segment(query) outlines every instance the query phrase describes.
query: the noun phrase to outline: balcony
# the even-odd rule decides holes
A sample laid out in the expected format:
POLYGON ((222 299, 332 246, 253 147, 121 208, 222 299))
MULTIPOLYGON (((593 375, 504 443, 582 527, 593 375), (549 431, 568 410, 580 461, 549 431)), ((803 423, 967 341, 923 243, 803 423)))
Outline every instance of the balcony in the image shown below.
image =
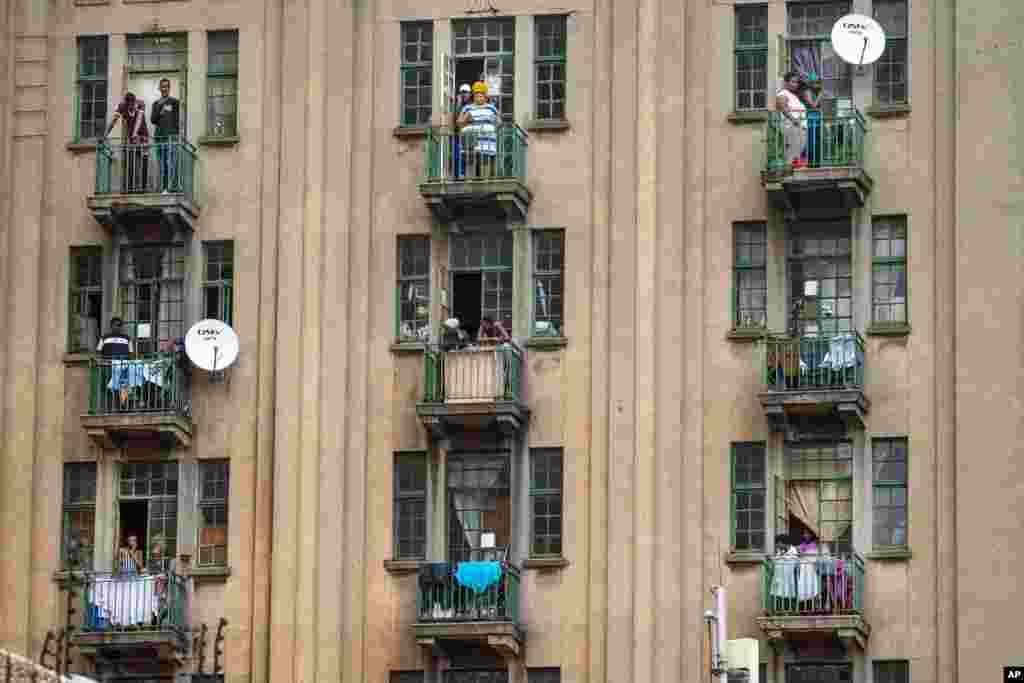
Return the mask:
POLYGON ((181 229, 192 231, 200 210, 196 197, 196 176, 197 162, 196 149, 186 141, 155 144, 111 144, 102 140, 96 148, 96 180, 95 193, 88 198, 87 203, 96 220, 107 228, 129 230, 141 227, 151 228, 155 226, 168 229, 173 233, 181 229))
POLYGON ((786 431, 791 420, 807 417, 836 416, 843 421, 848 429, 862 429, 870 404, 864 392, 865 353, 864 340, 858 332, 840 334, 830 338, 767 336, 760 342, 763 351, 762 370, 764 377, 764 390, 759 396, 772 431, 786 431))
POLYGON ((190 414, 188 363, 177 353, 159 353, 125 359, 94 358, 90 365, 89 408, 87 414, 81 417, 83 427, 91 438, 102 448, 116 448, 131 442, 149 442, 155 445, 189 447, 191 443, 192 425, 190 414))
POLYGON ((445 223, 458 220, 464 216, 491 217, 501 220, 523 221, 533 197, 526 186, 528 136, 518 125, 504 124, 497 127, 496 141, 489 141, 469 132, 458 133, 447 127, 435 127, 429 131, 426 143, 426 173, 419 189, 427 205, 439 220, 445 223))
POLYGON ((77 587, 81 602, 82 625, 73 632, 72 641, 82 654, 93 659, 142 658, 171 661, 177 653, 186 651, 189 637, 188 596, 186 580, 176 573, 154 575, 114 574, 87 576, 83 585, 77 587))
POLYGON ((468 641, 484 644, 506 656, 518 656, 526 634, 519 619, 520 575, 518 568, 506 561, 471 564, 488 565, 498 570, 496 579, 485 586, 483 581, 472 588, 462 585, 459 580, 461 570, 446 562, 427 563, 421 566, 417 596, 417 616, 413 628, 418 642, 421 646, 444 649, 445 641, 468 641))
POLYGON ((424 354, 425 372, 423 401, 417 404, 417 412, 425 427, 439 440, 459 431, 483 431, 496 429, 510 436, 522 430, 529 418, 529 411, 522 399, 522 353, 515 345, 506 343, 459 350, 429 349, 424 354))
POLYGON ((757 618, 760 628, 774 645, 778 646, 789 638, 837 637, 846 642, 854 642, 863 650, 870 635, 871 628, 864 616, 864 600, 865 580, 863 559, 856 553, 838 555, 805 555, 799 556, 779 555, 765 559, 762 572, 762 605, 764 616, 757 618))
POLYGON ((862 207, 873 186, 873 179, 864 169, 864 146, 867 129, 863 116, 855 110, 840 112, 824 112, 821 119, 807 121, 807 128, 795 129, 783 117, 782 112, 770 112, 766 128, 765 150, 766 154, 765 167, 762 173, 762 182, 767 192, 769 204, 801 219, 829 218, 862 207), (793 163, 787 159, 785 144, 787 135, 799 137, 806 146, 806 155, 793 163))

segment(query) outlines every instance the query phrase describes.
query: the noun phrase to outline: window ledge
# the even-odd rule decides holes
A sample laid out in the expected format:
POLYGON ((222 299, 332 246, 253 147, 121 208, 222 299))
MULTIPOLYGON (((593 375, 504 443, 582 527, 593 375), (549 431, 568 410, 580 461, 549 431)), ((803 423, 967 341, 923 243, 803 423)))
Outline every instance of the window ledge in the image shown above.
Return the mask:
POLYGON ((422 342, 396 341, 390 345, 390 349, 393 353, 404 354, 423 353, 426 349, 426 345, 422 342))
POLYGON ((524 129, 528 131, 554 131, 569 130, 571 126, 569 121, 565 119, 530 119, 525 122, 524 129))
POLYGON ((106 5, 110 3, 110 0, 74 0, 74 5, 79 6, 102 5, 106 5))
POLYGON ((431 128, 429 125, 419 125, 417 126, 398 126, 393 129, 393 136, 400 138, 421 137, 425 137, 431 128))
POLYGON ((568 338, 564 337, 530 337, 525 342, 526 347, 540 350, 564 348, 568 343, 568 338))
POLYGON ((767 332, 765 328, 732 328, 725 337, 729 340, 739 342, 752 342, 764 338, 767 332))
POLYGON ((202 567, 196 567, 191 569, 187 574, 197 582, 206 582, 225 581, 231 574, 231 569, 227 566, 206 566, 202 567))
POLYGON ((729 114, 727 119, 730 123, 737 124, 758 123, 767 122, 769 117, 769 112, 766 110, 752 110, 750 111, 734 111, 729 114))
POLYGON ((867 109, 865 113, 874 118, 884 118, 906 116, 911 112, 911 107, 908 102, 903 104, 881 105, 873 105, 867 109))
POLYGON ((868 327, 864 333, 870 336, 908 336, 912 330, 909 324, 877 324, 868 327))
MULTIPOLYGON (((77 154, 84 153, 95 152, 97 146, 96 142, 78 141, 71 141, 66 144, 66 149, 71 152, 77 154)), ((91 4, 99 4, 97 3, 88 3, 91 4)))
POLYGON ((95 354, 89 353, 65 353, 63 360, 63 364, 66 366, 76 366, 88 364, 93 358, 95 354))
POLYGON ((423 560, 399 560, 391 559, 389 560, 384 560, 384 567, 387 572, 394 574, 406 574, 418 572, 423 560))
POLYGON ((240 136, 225 136, 205 135, 200 137, 197 141, 198 145, 209 146, 232 146, 237 145, 240 141, 240 136))
POLYGON ((865 555, 866 558, 872 560, 908 560, 912 558, 912 551, 908 548, 895 548, 883 548, 877 549, 865 555))
POLYGON ((727 554, 725 560, 726 564, 759 564, 763 562, 766 556, 764 552, 760 551, 738 550, 734 550, 727 554))
POLYGON ((522 562, 525 569, 550 570, 559 570, 569 566, 569 561, 563 557, 537 557, 527 559, 522 562))

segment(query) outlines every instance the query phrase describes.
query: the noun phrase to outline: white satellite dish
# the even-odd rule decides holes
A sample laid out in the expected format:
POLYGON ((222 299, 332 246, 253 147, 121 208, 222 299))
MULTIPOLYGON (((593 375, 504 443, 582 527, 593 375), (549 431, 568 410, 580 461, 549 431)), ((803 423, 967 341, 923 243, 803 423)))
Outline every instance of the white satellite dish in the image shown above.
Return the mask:
POLYGON ((185 353, 195 366, 213 373, 219 373, 234 363, 237 358, 239 350, 239 343, 237 335, 230 326, 221 321, 213 319, 205 319, 194 324, 189 330, 185 338, 185 353))
POLYGON ((831 34, 831 41, 834 51, 846 62, 854 65, 861 66, 872 64, 880 58, 885 48, 885 35, 883 29, 873 18, 862 15, 851 14, 842 17, 834 24, 831 34))

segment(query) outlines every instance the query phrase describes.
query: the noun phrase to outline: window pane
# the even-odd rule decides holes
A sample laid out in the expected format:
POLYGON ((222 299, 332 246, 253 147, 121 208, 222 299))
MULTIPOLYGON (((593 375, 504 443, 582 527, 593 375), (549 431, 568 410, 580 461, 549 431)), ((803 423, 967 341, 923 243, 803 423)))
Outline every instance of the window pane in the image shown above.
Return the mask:
POLYGON ((562 449, 531 449, 530 454, 531 465, 532 535, 531 554, 535 556, 550 555, 560 555, 562 550, 562 449))
POLYGON ((538 231, 534 233, 534 327, 533 334, 537 336, 564 336, 563 303, 564 234, 561 229, 552 231, 538 231))
POLYGON ((425 557, 426 533, 426 501, 427 459, 424 454, 396 455, 394 468, 394 555, 396 559, 417 559, 425 557))
POLYGON ((210 74, 238 74, 238 58, 239 52, 237 31, 214 31, 208 33, 208 69, 210 74))

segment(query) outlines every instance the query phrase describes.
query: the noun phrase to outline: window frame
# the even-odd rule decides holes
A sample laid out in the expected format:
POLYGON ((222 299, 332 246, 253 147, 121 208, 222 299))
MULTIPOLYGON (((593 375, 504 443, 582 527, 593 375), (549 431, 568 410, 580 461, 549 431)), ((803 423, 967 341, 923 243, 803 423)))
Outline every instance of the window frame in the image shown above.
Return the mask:
POLYGON ((534 119, 540 121, 566 121, 568 87, 567 59, 568 42, 567 35, 567 15, 561 14, 534 16, 534 47, 533 88, 534 92, 533 111, 534 119), (555 54, 542 54, 542 41, 541 28, 542 24, 550 24, 555 27, 551 39, 555 54), (548 84, 553 91, 554 85, 559 83, 562 87, 562 98, 552 97, 543 100, 540 95, 540 84, 548 84), (541 81, 541 69, 550 68, 553 75, 555 67, 561 65, 561 79, 552 78, 541 81), (546 103, 549 111, 553 113, 557 102, 561 102, 561 116, 547 115, 541 116, 542 103, 546 103), (561 43, 561 53, 557 53, 559 39, 561 43))
POLYGON ((872 516, 871 545, 874 550, 909 550, 909 438, 905 436, 884 436, 872 438, 871 481, 871 508, 872 516), (875 515, 879 509, 892 510, 902 509, 904 538, 904 544, 880 543, 875 533, 876 527, 875 515), (888 463, 903 462, 903 479, 881 479, 876 477, 877 465, 883 462, 888 463), (878 502, 878 493, 883 490, 889 493, 895 490, 903 490, 903 505, 895 505, 891 503, 881 506, 878 502), (877 449, 882 443, 887 444, 890 454, 896 444, 902 444, 903 461, 889 457, 881 461, 877 459, 877 449))
POLYGON ((731 298, 732 308, 732 325, 734 330, 765 330, 767 326, 768 309, 767 254, 768 245, 767 232, 767 223, 763 221, 743 221, 733 223, 733 293, 731 298), (763 299, 763 321, 759 324, 744 324, 743 319, 744 310, 753 312, 759 309, 741 307, 742 293, 746 291, 759 291, 752 288, 741 288, 741 273, 753 273, 757 271, 761 272, 763 285, 760 289, 763 299), (761 247, 761 260, 759 264, 752 259, 747 264, 740 261, 740 246, 751 247, 761 247), (759 226, 758 236, 762 238, 760 242, 748 241, 741 244, 739 238, 744 229, 753 226, 759 226))
POLYGON ((910 659, 875 659, 872 662, 873 682, 878 683, 891 683, 893 674, 891 672, 886 674, 881 674, 880 669, 886 666, 895 664, 902 665, 903 670, 901 679, 896 683, 908 683, 912 680, 910 674, 910 659))
MULTIPOLYGON (((92 530, 89 556, 85 562, 79 557, 78 567, 89 571, 93 568, 95 560, 96 534, 96 497, 98 485, 98 464, 94 461, 89 462, 63 462, 62 483, 62 528, 60 548, 60 568, 67 570, 72 569, 72 565, 69 561, 67 543, 70 530, 70 516, 76 513, 92 513, 92 530), (77 498, 72 500, 69 494, 69 482, 72 478, 71 473, 78 471, 88 471, 91 470, 91 480, 92 496, 91 501, 86 498, 77 498)), ((83 480, 79 479, 79 487, 83 480)))
POLYGON ((857 454, 856 446, 850 437, 803 439, 797 441, 783 441, 783 465, 785 476, 783 484, 787 487, 791 481, 818 482, 818 513, 819 541, 829 543, 833 554, 845 554, 855 552, 857 519, 854 501, 856 494, 856 474, 854 470, 857 454), (826 523, 837 525, 848 522, 847 532, 849 537, 848 548, 841 535, 826 541, 821 538, 820 532, 826 523), (824 492, 828 485, 835 487, 842 485, 848 486, 848 497, 838 497, 839 488, 835 488, 837 496, 825 498, 824 492), (842 517, 838 503, 846 503, 849 507, 849 518, 842 517), (826 518, 823 512, 823 505, 833 503, 833 515, 826 518), (801 454, 815 449, 816 454, 801 454), (802 468, 798 470, 794 465, 798 461, 802 468), (828 456, 823 457, 826 450, 831 452, 828 456))
POLYGON ((564 483, 565 479, 564 456, 564 449, 560 447, 530 448, 529 510, 530 528, 529 533, 530 545, 529 558, 560 558, 564 556, 564 483), (548 521, 548 532, 542 535, 545 540, 540 542, 537 532, 537 514, 536 503, 543 498, 548 506, 546 514, 539 516, 548 521), (545 466, 545 487, 538 487, 538 469, 543 462, 545 466), (558 479, 556 488, 551 486, 553 477, 552 462, 557 462, 558 479), (559 531, 555 533, 550 532, 550 522, 553 518, 559 520, 559 531), (551 513, 551 502, 557 502, 557 513, 551 513), (557 541, 557 553, 551 549, 557 541), (538 552, 538 548, 543 548, 547 550, 538 552))
POLYGON ((429 126, 433 115, 434 81, 434 51, 435 47, 433 23, 429 21, 404 21, 399 24, 400 75, 399 82, 399 127, 404 128, 429 126), (416 120, 411 122, 406 119, 407 109, 411 106, 406 103, 407 89, 414 89, 421 99, 417 104, 410 107, 417 112, 416 120), (406 61, 406 47, 417 46, 420 59, 416 61, 406 61), (417 73, 415 86, 406 86, 407 73, 417 73), (407 30, 417 30, 417 41, 407 41, 407 30), (427 62, 422 59, 424 46, 428 46, 429 59, 427 62), (422 98, 425 91, 427 95, 427 103, 423 105, 422 98), (424 39, 424 35, 429 35, 429 45, 424 39), (428 83, 423 82, 424 73, 428 83), (428 32, 423 34, 424 29, 428 32))
POLYGON ((516 48, 516 17, 493 16, 485 18, 460 18, 451 20, 451 51, 450 56, 454 63, 467 59, 483 59, 485 78, 490 86, 494 76, 500 77, 501 87, 488 93, 490 102, 499 113, 499 125, 514 121, 516 108, 515 97, 516 66, 515 62, 516 48), (493 41, 497 41, 497 49, 491 50, 493 41))
POLYGON ((430 324, 432 255, 432 238, 428 235, 398 235, 396 246, 395 324, 394 335, 396 342, 422 342, 427 341, 417 335, 417 330, 426 329, 429 337, 430 324), (422 286, 422 295, 416 294, 417 301, 422 300, 427 310, 426 317, 415 316, 409 320, 403 317, 403 301, 407 286, 417 286, 416 291, 422 286), (406 255, 403 251, 407 245, 418 245, 424 250, 421 254, 409 253, 409 260, 414 264, 418 262, 425 263, 426 268, 424 272, 416 272, 409 274, 403 273, 403 261, 406 255), (412 335, 404 335, 402 331, 405 323, 411 323, 412 335))
MULTIPOLYGON (((852 0, 815 0, 803 2, 786 2, 785 62, 783 71, 793 70, 800 71, 797 67, 794 60, 794 47, 800 44, 808 44, 820 51, 822 46, 830 44, 831 39, 829 31, 835 20, 850 13, 852 9, 852 0), (845 8, 837 12, 832 20, 826 22, 828 29, 823 33, 795 33, 791 15, 791 11, 797 8, 802 8, 805 12, 808 7, 817 6, 821 7, 830 5, 837 6, 845 4, 845 8)), ((852 66, 844 62, 837 57, 836 63, 843 71, 841 77, 824 79, 823 74, 818 74, 824 86, 824 92, 830 94, 836 98, 840 97, 852 100, 853 92, 854 71, 852 66), (826 84, 841 82, 848 88, 849 92, 841 95, 836 92, 834 88, 830 89, 826 84)), ((806 15, 802 20, 806 26, 806 15)))
MULTIPOLYGON (((767 111, 769 104, 768 69, 768 6, 765 2, 755 4, 736 4, 734 14, 734 30, 733 111, 738 112, 754 112, 767 111), (761 92, 764 98, 764 107, 740 107, 739 102, 741 92, 739 85, 740 64, 741 58, 750 55, 761 55, 763 59, 763 67, 764 87, 761 92), (741 42, 741 15, 754 12, 763 13, 764 29, 764 43, 741 42)), ((750 95, 753 103, 756 89, 741 91, 750 95)))
POLYGON ((228 563, 230 513, 229 509, 230 493, 230 460, 217 459, 219 460, 199 460, 198 465, 198 490, 196 498, 197 515, 196 567, 227 567, 228 563), (224 527, 225 540, 223 544, 202 544, 202 531, 207 528, 219 528, 224 527), (204 511, 208 508, 223 508, 223 525, 207 525, 205 521, 204 511), (222 484, 224 488, 224 496, 206 496, 206 483, 222 484), (207 473, 217 468, 224 473, 222 478, 208 479, 207 473), (213 549, 214 561, 203 561, 204 549, 213 549), (216 560, 217 548, 223 548, 223 561, 216 560))
POLYGON ((77 53, 75 105, 72 138, 75 143, 81 143, 99 140, 104 136, 109 115, 109 80, 110 60, 109 35, 86 35, 77 37, 76 48, 77 53), (82 135, 82 115, 86 89, 103 84, 103 97, 97 97, 93 94, 89 101, 94 105, 103 102, 103 117, 92 116, 91 124, 93 135, 82 135), (103 49, 105 65, 103 69, 94 69, 87 71, 83 68, 87 61, 94 63, 99 61, 95 59, 85 60, 86 49, 91 46, 103 49))
MULTIPOLYGON (((762 441, 746 441, 744 442, 731 442, 730 447, 730 546, 733 551, 742 552, 766 552, 768 547, 768 484, 767 443, 762 441), (761 532, 763 536, 763 542, 760 548, 749 545, 742 547, 737 545, 738 525, 738 514, 737 499, 740 494, 759 493, 762 497, 762 506, 761 510, 763 517, 761 532), (741 484, 737 478, 737 459, 741 449, 759 449, 760 453, 762 477, 760 484, 753 482, 741 484)), ((754 529, 749 526, 744 532, 749 535, 754 529)), ((752 511, 758 508, 748 507, 744 511, 752 511)))
MULTIPOLYGON (((908 263, 909 229, 906 215, 883 215, 872 217, 870 286, 871 290, 871 323, 874 328, 897 327, 901 328, 909 325, 909 282, 908 263), (876 294, 878 286, 876 275, 880 268, 889 269, 902 266, 904 282, 903 305, 903 320, 879 320, 876 316, 876 306, 886 306, 890 311, 900 303, 889 300, 879 303, 876 294), (881 239, 875 234, 883 221, 891 231, 902 230, 902 237, 898 236, 892 231, 888 237, 881 239), (889 243, 888 256, 876 256, 877 244, 883 240, 889 243), (892 244, 901 240, 903 244, 903 256, 893 256, 892 244)), ((881 283, 887 285, 891 283, 881 283)))
POLYGON ((240 54, 239 41, 239 32, 236 28, 228 30, 208 31, 206 35, 208 49, 206 95, 207 104, 206 138, 220 139, 233 139, 239 137, 238 96, 239 58, 240 54), (218 83, 233 83, 233 93, 216 95, 219 98, 233 98, 234 103, 231 126, 229 132, 217 132, 213 124, 214 111, 211 105, 213 98, 212 85, 218 83), (233 59, 228 58, 225 66, 214 66, 214 60, 209 57, 214 54, 226 56, 234 55, 233 59), (225 49, 214 50, 215 40, 221 37, 225 40, 225 49))
POLYGON ((565 229, 557 229, 532 230, 531 316, 530 337, 538 336, 536 326, 538 322, 556 322, 557 338, 566 338, 565 321, 565 229), (539 305, 538 288, 542 283, 548 283, 548 291, 544 297, 550 301, 557 298, 560 306, 560 314, 542 314, 538 312, 539 305), (557 269, 541 269, 539 262, 543 255, 549 258, 548 267, 557 253, 560 264, 557 269), (549 240, 558 238, 558 249, 541 249, 542 244, 550 244, 549 240), (557 296, 551 294, 550 282, 557 280, 559 284, 559 292, 557 296))
POLYGON ((235 245, 233 240, 202 241, 204 262, 202 292, 203 319, 213 317, 208 306, 207 291, 212 290, 217 292, 218 306, 222 315, 219 319, 230 326, 234 326, 233 306, 234 302, 233 291, 234 275, 236 271, 235 264, 235 245), (217 267, 220 278, 209 278, 211 266, 217 267), (211 258, 211 251, 222 250, 218 258, 211 258), (225 268, 230 268, 230 277, 224 278, 225 268))
POLYGON ((102 246, 89 245, 85 246, 71 246, 70 251, 70 269, 68 281, 69 288, 68 307, 68 332, 67 347, 68 353, 93 353, 100 338, 83 347, 75 339, 77 327, 74 322, 75 315, 81 313, 85 304, 90 296, 98 294, 100 306, 97 331, 97 336, 102 337, 104 295, 104 251, 102 246), (98 278, 94 281, 90 278, 90 284, 83 284, 76 279, 80 270, 79 259, 84 259, 91 261, 86 269, 92 274, 98 274, 98 278))
POLYGON ((139 243, 121 246, 118 251, 117 302, 125 328, 138 353, 154 353, 159 351, 162 343, 184 336, 187 329, 185 322, 188 314, 189 260, 185 243, 175 242, 171 243, 139 243), (135 254, 157 251, 164 251, 171 266, 171 275, 164 275, 161 259, 161 274, 150 278, 128 277, 127 259, 131 253, 134 265, 135 254), (138 287, 155 287, 158 295, 161 289, 175 283, 179 288, 176 299, 150 298, 150 312, 156 311, 156 316, 146 320, 139 321, 139 311, 142 300, 138 295, 138 287), (150 324, 152 332, 149 338, 140 340, 138 336, 138 326, 139 322, 150 324), (161 311, 165 306, 172 311, 177 310, 177 317, 163 317, 161 311), (160 337, 161 329, 168 331, 168 337, 160 337))
POLYGON ((393 525, 392 552, 394 560, 425 560, 428 553, 429 531, 429 517, 428 494, 430 475, 430 463, 425 451, 401 451, 395 453, 393 471, 393 525), (404 536, 400 531, 406 516, 402 514, 402 503, 411 502, 422 502, 423 536, 419 539, 416 534, 404 536), (407 463, 415 463, 422 468, 423 488, 403 488, 400 467, 407 463), (402 553, 404 545, 402 538, 408 538, 410 543, 420 543, 422 548, 420 553, 402 553))
POLYGON ((885 48, 882 54, 873 66, 872 75, 872 103, 879 108, 904 107, 909 105, 909 59, 910 55, 909 48, 910 3, 906 0, 873 0, 872 7, 872 17, 878 21, 878 6, 882 5, 899 3, 903 5, 904 20, 901 31, 893 31, 891 26, 887 27, 883 26, 885 33, 885 48), (890 92, 889 100, 879 97, 880 87, 878 72, 880 66, 887 66, 891 69, 895 65, 900 63, 896 58, 885 59, 890 56, 899 57, 895 49, 898 45, 902 57, 903 73, 902 81, 891 79, 882 86, 888 88, 890 92), (892 99, 891 94, 893 87, 902 84, 904 91, 903 99, 892 99))

